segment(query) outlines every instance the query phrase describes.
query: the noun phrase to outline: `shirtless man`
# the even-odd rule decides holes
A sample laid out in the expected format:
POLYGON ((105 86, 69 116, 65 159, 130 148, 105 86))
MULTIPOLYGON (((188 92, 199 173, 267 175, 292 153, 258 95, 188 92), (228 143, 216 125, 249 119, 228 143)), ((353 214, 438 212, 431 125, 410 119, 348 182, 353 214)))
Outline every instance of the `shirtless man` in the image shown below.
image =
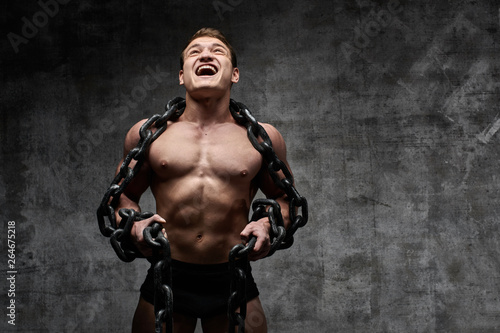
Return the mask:
MULTIPOLYGON (((174 304, 174 332, 193 332, 199 317, 204 332, 222 333, 227 331, 227 299, 229 294, 228 255, 233 246, 247 242, 252 235, 258 239, 248 258, 253 261, 265 257, 270 249, 270 225, 267 218, 248 223, 249 206, 259 188, 268 197, 276 200, 281 206, 286 229, 289 225, 287 196, 274 184, 265 167, 261 155, 252 145, 247 137, 246 129, 236 123, 229 111, 231 85, 239 81, 239 74, 233 49, 221 33, 215 29, 204 28, 196 33, 182 52, 179 81, 186 89, 186 105, 184 113, 178 120, 169 122, 166 130, 151 145, 142 168, 121 196, 116 212, 123 208, 131 208, 140 211, 139 202, 141 196, 149 186, 156 200, 157 214, 143 221, 135 222, 131 232, 132 241, 145 256, 150 256, 152 252, 143 239, 143 229, 155 221, 161 223, 171 246, 174 304)), ((154 317, 152 275, 151 269, 141 289, 141 296, 134 316, 132 332, 154 332, 154 317)), ((267 332, 267 323, 256 286, 249 273, 248 297, 246 323, 247 330, 253 332, 267 332)), ((271 125, 261 124, 268 133, 277 156, 287 165, 285 143, 279 132, 271 125)), ((124 143, 124 156, 138 144, 139 130, 145 119, 130 128, 124 143)))

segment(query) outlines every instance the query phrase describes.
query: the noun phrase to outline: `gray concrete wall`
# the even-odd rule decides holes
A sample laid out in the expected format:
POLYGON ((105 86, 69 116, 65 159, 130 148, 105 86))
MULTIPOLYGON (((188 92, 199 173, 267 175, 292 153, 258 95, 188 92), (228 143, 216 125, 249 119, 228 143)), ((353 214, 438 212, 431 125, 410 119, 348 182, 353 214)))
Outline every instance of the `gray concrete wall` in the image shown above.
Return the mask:
MULTIPOLYGON (((500 119, 499 3, 495 1, 396 1, 279 1, 275 0, 153 1, 60 1, 59 7, 42 8, 43 1, 10 1, 2 5, 1 92, 1 167, 0 189, 2 234, 0 238, 3 276, 8 275, 8 221, 15 221, 15 297, 8 296, 9 282, 2 278, 0 331, 39 332, 128 332, 147 262, 122 263, 97 228, 95 211, 120 159, 123 138, 128 128, 138 120, 163 110, 166 100, 183 94, 177 83, 178 55, 186 39, 201 26, 220 27, 232 41, 239 54, 241 81, 233 88, 234 98, 248 105, 259 120, 275 124, 287 141, 290 161, 299 191, 310 200, 310 223, 297 233, 295 246, 253 265, 271 332, 494 332, 500 331, 499 167, 500 119), (15 300, 16 326, 8 325, 9 301, 15 300)), ((152 207, 151 196, 145 197, 144 207, 152 207)))

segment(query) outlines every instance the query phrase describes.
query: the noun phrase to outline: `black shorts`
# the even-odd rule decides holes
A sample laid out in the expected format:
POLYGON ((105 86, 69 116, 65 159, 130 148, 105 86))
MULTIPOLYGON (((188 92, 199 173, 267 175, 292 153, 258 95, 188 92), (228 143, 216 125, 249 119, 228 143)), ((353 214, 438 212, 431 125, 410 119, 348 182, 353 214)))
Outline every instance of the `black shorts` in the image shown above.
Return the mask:
MULTIPOLYGON (((174 312, 180 313, 184 315, 196 318, 205 318, 227 313, 228 302, 230 291, 230 282, 231 278, 229 268, 229 263, 214 264, 206 265, 188 263, 172 260, 172 281, 173 303, 174 312)), ((149 303, 154 304, 154 263, 148 271, 146 278, 140 289, 141 297, 149 303)), ((247 301, 251 300, 258 296, 259 292, 251 273, 251 268, 249 263, 245 262, 248 267, 246 282, 247 301)))

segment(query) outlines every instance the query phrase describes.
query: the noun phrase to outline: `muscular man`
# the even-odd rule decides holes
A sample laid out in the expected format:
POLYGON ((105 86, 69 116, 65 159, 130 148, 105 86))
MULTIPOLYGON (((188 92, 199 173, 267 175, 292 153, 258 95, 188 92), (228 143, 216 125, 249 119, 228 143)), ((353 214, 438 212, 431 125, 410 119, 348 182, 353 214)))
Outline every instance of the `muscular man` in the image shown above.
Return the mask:
MULTIPOLYGON (((116 212, 122 208, 132 208, 139 211, 139 199, 149 186, 156 200, 157 214, 143 221, 135 222, 131 236, 136 247, 147 257, 152 253, 143 239, 143 229, 155 221, 161 223, 171 246, 174 304, 174 332, 193 332, 199 317, 204 332, 222 333, 227 331, 227 301, 229 294, 228 254, 234 245, 241 243, 246 243, 252 235, 258 238, 253 251, 249 253, 249 260, 257 260, 266 256, 270 249, 270 225, 267 218, 248 223, 250 205, 258 189, 281 205, 285 226, 289 227, 288 202, 285 193, 275 186, 263 163, 261 155, 248 140, 245 128, 236 123, 229 111, 231 85, 239 81, 239 72, 234 51, 223 35, 215 29, 204 28, 196 33, 182 52, 179 81, 186 89, 186 105, 184 113, 178 120, 169 122, 166 130, 150 146, 143 167, 121 196, 116 212)), ((140 290, 141 294, 133 322, 133 332, 154 332, 154 324, 152 268, 140 290)), ((246 328, 252 332, 267 332, 267 323, 253 278, 249 275, 247 290, 248 301, 247 305, 246 328)), ((269 124, 261 124, 268 133, 277 156, 287 165, 285 143, 279 132, 269 124)), ((124 156, 137 145, 139 138, 139 129, 144 119, 131 128, 126 137, 124 147, 124 156)))

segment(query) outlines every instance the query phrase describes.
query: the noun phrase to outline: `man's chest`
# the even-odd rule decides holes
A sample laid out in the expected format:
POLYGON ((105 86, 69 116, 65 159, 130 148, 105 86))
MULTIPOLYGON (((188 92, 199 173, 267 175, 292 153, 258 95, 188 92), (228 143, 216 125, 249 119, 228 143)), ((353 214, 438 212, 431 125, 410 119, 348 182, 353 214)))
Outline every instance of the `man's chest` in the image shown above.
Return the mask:
POLYGON ((183 124, 175 124, 169 128, 151 145, 149 153, 149 162, 155 174, 161 178, 181 177, 185 175, 228 177, 242 177, 252 179, 260 170, 262 163, 262 157, 251 144, 246 135, 246 130, 236 125, 225 125, 208 130, 204 130, 183 124))

